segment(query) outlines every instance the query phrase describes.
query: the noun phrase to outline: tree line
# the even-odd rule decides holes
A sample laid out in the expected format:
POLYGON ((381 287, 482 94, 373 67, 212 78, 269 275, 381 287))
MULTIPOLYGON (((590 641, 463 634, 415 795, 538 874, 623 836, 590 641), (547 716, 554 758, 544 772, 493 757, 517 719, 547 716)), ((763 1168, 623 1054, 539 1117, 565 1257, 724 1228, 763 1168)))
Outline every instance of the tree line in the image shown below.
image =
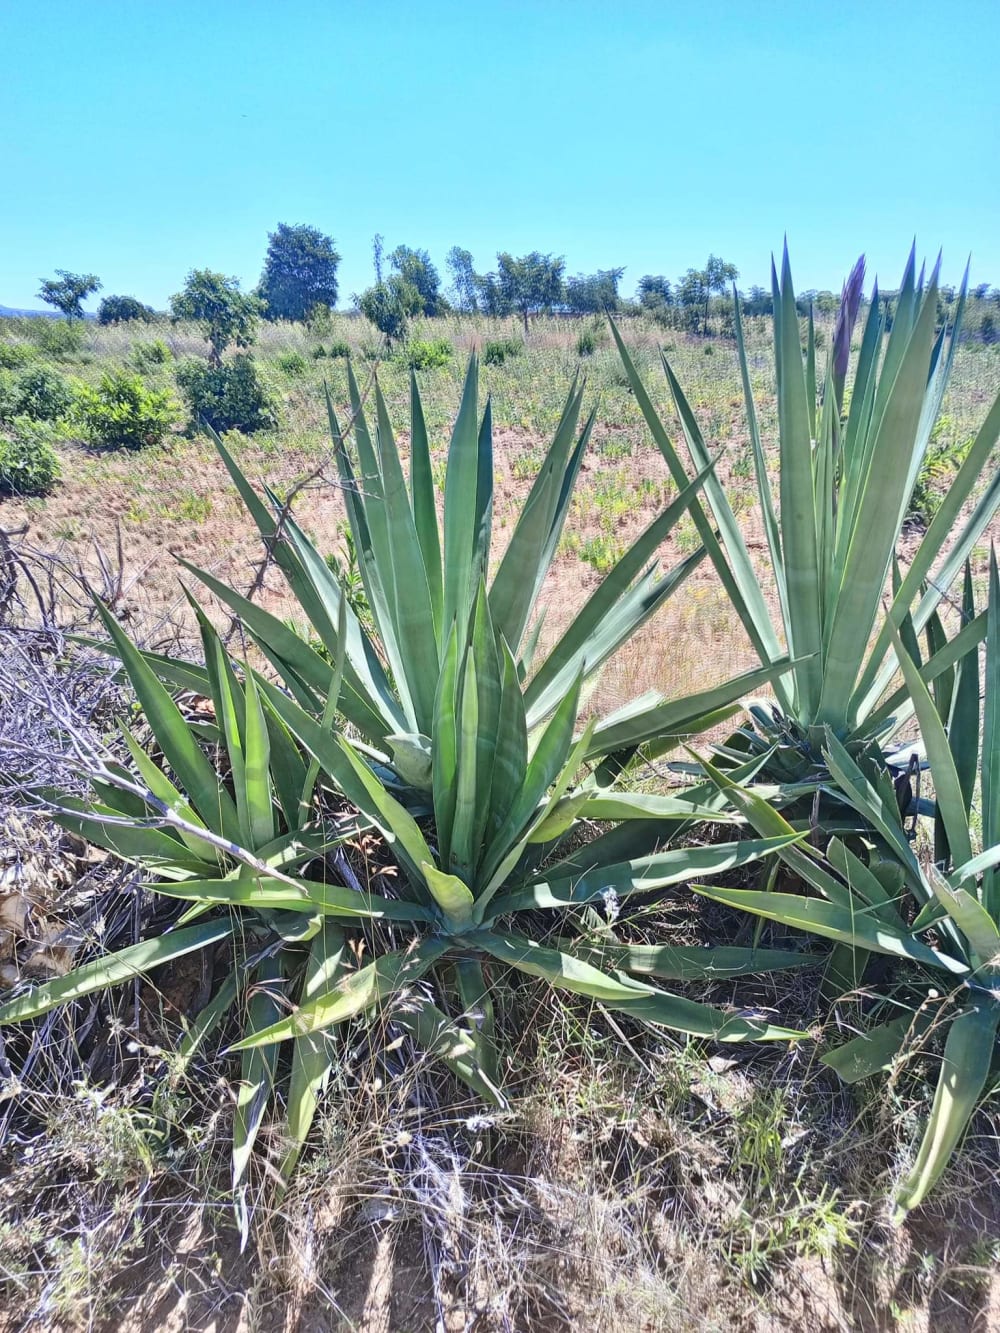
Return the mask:
MULTIPOLYGON (((519 316, 527 334, 530 318, 543 314, 646 313, 664 324, 695 333, 708 334, 713 310, 723 334, 731 327, 732 293, 740 276, 735 264, 711 253, 703 268, 690 268, 674 281, 662 274, 643 274, 631 299, 620 294, 625 267, 613 267, 588 274, 567 275, 564 257, 535 251, 519 256, 499 251, 493 271, 477 272, 471 251, 454 245, 445 258, 451 286, 445 293, 440 273, 427 250, 399 244, 387 255, 380 235, 373 242, 374 283, 350 300, 391 342, 405 339, 409 321, 416 316, 435 317, 452 311, 496 317, 519 316)), ((300 321, 337 306, 339 254, 334 239, 312 226, 280 223, 270 235, 261 278, 253 292, 242 292, 239 280, 207 269, 190 271, 184 289, 170 299, 174 318, 214 321, 226 327, 225 341, 244 346, 240 332, 259 319, 300 321)), ((83 301, 103 288, 97 275, 56 270, 57 278, 43 280, 38 296, 70 319, 83 317, 83 301)), ((153 309, 133 296, 109 295, 100 300, 96 318, 104 324, 153 319, 153 309)), ((984 342, 1000 336, 1000 290, 981 283, 969 293, 972 300, 998 305, 998 316, 984 311, 979 325, 984 342)), ((773 311, 771 289, 755 285, 739 295, 747 316, 769 316, 773 311)), ((800 312, 829 313, 838 307, 837 293, 810 290, 799 297, 800 312)), ((955 288, 941 287, 939 298, 945 319, 956 298, 955 288)), ((890 315, 893 293, 881 293, 890 315)), ((212 359, 220 357, 221 348, 212 343, 212 359)))

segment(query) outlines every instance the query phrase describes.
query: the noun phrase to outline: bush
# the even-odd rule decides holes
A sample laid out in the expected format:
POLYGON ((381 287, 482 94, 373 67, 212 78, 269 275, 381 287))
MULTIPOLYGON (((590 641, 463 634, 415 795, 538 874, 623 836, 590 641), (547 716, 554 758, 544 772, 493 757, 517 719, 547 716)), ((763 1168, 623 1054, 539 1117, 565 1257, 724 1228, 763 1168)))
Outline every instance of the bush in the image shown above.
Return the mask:
POLYGON ((506 360, 520 355, 524 344, 518 339, 508 337, 500 339, 486 341, 483 346, 482 355, 483 363, 489 365, 502 365, 506 360))
POLYGON ((134 347, 132 355, 133 362, 140 371, 147 371, 153 368, 167 364, 173 357, 173 353, 167 344, 160 338, 147 343, 139 343, 134 347))
POLYGON ((100 325, 109 325, 136 321, 149 322, 156 316, 152 308, 132 296, 122 295, 109 295, 101 300, 98 307, 97 320, 100 325))
POLYGON ((448 339, 435 339, 431 340, 413 339, 406 348, 406 361, 412 369, 425 369, 438 368, 446 365, 452 356, 453 349, 448 339))
POLYGON ((34 349, 22 343, 12 343, 0 340, 0 369, 18 369, 32 360, 36 354, 34 349))
POLYGON ((100 447, 138 449, 157 445, 177 418, 175 406, 168 391, 148 388, 139 375, 123 370, 103 374, 99 387, 81 386, 77 395, 76 416, 91 442, 100 447))
POLYGON ((52 428, 48 425, 23 416, 12 421, 5 434, 0 434, 0 496, 35 496, 48 494, 59 479, 60 463, 51 442, 52 428))
POLYGON ((585 329, 579 335, 576 341, 576 351, 578 356, 583 357, 591 356, 597 350, 598 340, 596 333, 591 329, 585 329))
POLYGON ((8 416, 23 416, 36 421, 56 421, 65 417, 69 412, 73 399, 72 391, 63 376, 48 367, 41 366, 21 372, 13 381, 13 395, 8 411, 8 416))
POLYGON ((349 358, 351 354, 351 350, 349 344, 343 340, 338 340, 331 343, 326 354, 330 359, 341 358, 349 358))
POLYGON ((304 356, 298 351, 291 351, 280 354, 276 359, 276 364, 283 373, 293 378, 301 377, 307 371, 307 362, 304 356))
POLYGON ((83 321, 58 320, 41 317, 37 317, 32 320, 31 340, 43 354, 58 360, 66 360, 75 357, 83 350, 85 342, 85 326, 83 321))
POLYGON ((238 429, 247 433, 270 428, 276 423, 276 411, 272 396, 260 378, 254 361, 249 355, 237 355, 229 362, 216 366, 197 360, 186 361, 177 370, 177 382, 196 422, 207 424, 220 433, 232 429, 238 429))

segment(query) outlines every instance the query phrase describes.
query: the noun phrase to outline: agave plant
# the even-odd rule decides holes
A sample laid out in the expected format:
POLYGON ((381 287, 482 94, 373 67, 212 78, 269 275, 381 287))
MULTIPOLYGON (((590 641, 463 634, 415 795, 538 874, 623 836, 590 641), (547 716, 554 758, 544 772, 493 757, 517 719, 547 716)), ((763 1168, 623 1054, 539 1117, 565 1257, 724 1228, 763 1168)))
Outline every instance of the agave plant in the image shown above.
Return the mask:
MULTIPOLYGON (((376 429, 370 430, 354 372, 348 367, 355 459, 328 398, 330 426, 355 550, 374 631, 370 634, 349 604, 343 643, 337 635, 343 584, 272 491, 263 502, 218 437, 215 445, 264 541, 282 571, 316 638, 311 642, 207 572, 186 566, 235 613, 294 697, 308 712, 322 712, 337 657, 345 661, 339 710, 377 760, 392 766, 405 785, 431 790, 430 750, 439 679, 456 625, 462 654, 478 585, 487 579, 490 622, 513 656, 524 699, 530 735, 550 717, 581 674, 588 688, 602 667, 683 583, 704 557, 698 550, 661 577, 654 555, 711 474, 710 462, 646 528, 546 652, 538 651, 545 616, 538 607, 593 426, 593 413, 578 431, 584 388, 574 382, 552 442, 491 580, 493 485, 492 420, 490 404, 478 421, 478 363, 472 356, 450 444, 444 490, 443 529, 439 526, 428 436, 415 376, 411 379, 410 486, 383 397, 375 384, 376 429)), ((737 700, 784 672, 788 661, 778 654, 764 667, 679 701, 651 694, 628 705, 595 728, 585 759, 656 739, 661 749, 734 713, 737 700)), ((181 683, 172 664, 151 660, 155 668, 181 683)))
MULTIPOLYGON (((833 873, 795 848, 782 852, 821 897, 701 887, 698 891, 715 900, 847 945, 865 955, 870 951, 915 961, 941 975, 950 992, 937 1006, 928 1001, 917 1012, 907 1009, 823 1058, 849 1083, 890 1068, 915 1034, 943 1024, 947 1030, 937 1090, 916 1163, 896 1194, 900 1214, 922 1202, 945 1168, 981 1097, 995 1078, 1000 1022, 1000 587, 995 556, 991 554, 983 703, 981 712, 978 652, 938 679, 934 694, 926 687, 918 663, 897 636, 894 646, 913 704, 936 798, 933 807, 937 820, 933 859, 920 860, 904 830, 894 786, 887 771, 851 756, 829 728, 823 754, 834 783, 877 838, 877 855, 867 864, 835 838, 828 849, 833 873), (981 851, 975 848, 973 800, 978 776, 980 793, 981 851), (907 910, 907 895, 915 902, 915 915, 907 910), (924 937, 932 929, 936 943, 924 937)), ((770 838, 788 830, 783 819, 752 792, 742 790, 716 769, 710 772, 757 831, 770 838)))
POLYGON ((785 669, 782 661, 684 701, 647 698, 599 722, 579 718, 585 681, 684 579, 695 557, 661 579, 645 565, 705 479, 700 476, 650 525, 531 674, 529 620, 558 539, 591 423, 575 438, 581 393, 573 390, 555 441, 487 591, 492 476, 489 408, 478 429, 474 358, 448 455, 443 533, 439 533, 420 401, 414 385, 409 492, 381 394, 374 444, 350 379, 362 480, 358 479, 331 408, 331 420, 375 634, 360 624, 342 584, 273 495, 269 511, 217 440, 222 457, 320 641, 321 651, 207 573, 194 572, 233 609, 278 673, 280 683, 230 659, 200 608, 205 664, 140 652, 104 610, 112 650, 131 679, 166 768, 126 736, 137 773, 106 766, 90 802, 64 802, 63 822, 162 878, 150 888, 191 905, 179 928, 19 996, 0 1009, 0 1022, 16 1022, 222 939, 233 941, 234 968, 192 1030, 195 1042, 245 993, 250 997, 237 1047, 243 1058, 234 1174, 239 1182, 278 1075, 277 1042, 294 1040, 287 1104, 285 1175, 295 1163, 336 1051, 327 1030, 356 1016, 381 1012, 485 1099, 504 1100, 491 997, 499 967, 525 972, 641 1020, 724 1041, 801 1036, 758 1015, 728 1012, 673 993, 650 981, 702 981, 812 962, 797 951, 633 945, 618 939, 596 908, 749 863, 797 841, 797 832, 698 847, 663 848, 668 829, 720 809, 711 783, 669 797, 617 792, 598 760, 655 736, 663 747, 731 712, 740 694, 785 669), (340 841, 365 824, 381 830, 399 869, 381 895, 362 890, 338 850, 340 841), (211 697, 218 725, 187 724, 163 682, 211 697), (317 817, 317 789, 349 801, 358 814, 345 830, 331 834, 317 817), (217 775, 198 740, 217 742, 225 759, 217 775), (610 826, 589 842, 594 820, 610 826))
MULTIPOLYGON (((110 955, 100 956, 64 976, 13 997, 0 1008, 0 1024, 23 1021, 113 985, 140 977, 191 952, 206 950, 209 976, 219 945, 226 945, 229 958, 213 999, 197 1018, 179 1048, 180 1065, 188 1063, 211 1030, 239 1013, 245 1034, 269 1025, 287 1004, 319 995, 347 972, 340 918, 346 903, 351 921, 367 918, 409 921, 420 915, 411 905, 329 883, 331 861, 340 877, 350 870, 339 848, 367 825, 354 814, 336 823, 320 817, 313 798, 318 774, 264 698, 251 671, 239 679, 216 631, 199 611, 205 659, 204 678, 215 722, 190 722, 110 613, 99 605, 100 614, 135 691, 159 759, 146 752, 133 730, 120 728, 133 767, 91 755, 87 768, 93 792, 89 800, 55 793, 59 823, 155 876, 148 888, 193 905, 176 928, 110 955), (203 915, 219 895, 239 911, 203 915), (218 747, 215 765, 199 743, 199 733, 218 747), (295 874, 308 865, 311 879, 295 874)), ((285 1173, 294 1165, 309 1127, 317 1097, 330 1072, 330 1051, 308 1039, 294 1044, 287 1097, 285 1173)), ((249 1052, 243 1059, 234 1128, 233 1182, 240 1186, 277 1076, 272 1052, 249 1052)))
MULTIPOLYGON (((749 752, 768 756, 761 775, 785 783, 808 783, 824 775, 821 752, 828 731, 854 755, 877 741, 886 743, 913 712, 905 690, 885 698, 900 669, 893 640, 896 632, 923 633, 1000 503, 1000 473, 993 472, 965 520, 960 517, 978 487, 1000 431, 999 394, 940 508, 901 577, 893 566, 903 524, 949 378, 966 300, 963 282, 952 329, 937 329, 937 266, 926 285, 910 253, 890 333, 875 287, 849 395, 847 391, 852 336, 861 305, 865 263, 859 260, 844 288, 825 377, 817 386, 815 333, 809 316, 805 355, 786 248, 780 279, 773 268, 775 368, 778 416, 777 487, 773 484, 753 398, 738 299, 736 303, 736 337, 757 486, 779 616, 774 620, 742 532, 721 482, 710 472, 704 484, 712 519, 696 504, 691 511, 698 533, 763 664, 773 663, 786 648, 795 661, 791 670, 773 682, 774 703, 750 708, 755 726, 740 731, 720 757, 727 763, 745 760, 749 752)), ((615 328, 620 351, 637 400, 674 476, 682 479, 685 470, 615 328)), ((692 462, 699 471, 708 463, 708 446, 666 356, 662 361, 692 462)), ((982 640, 986 622, 977 619, 919 668, 924 683, 949 670, 960 655, 982 640)))

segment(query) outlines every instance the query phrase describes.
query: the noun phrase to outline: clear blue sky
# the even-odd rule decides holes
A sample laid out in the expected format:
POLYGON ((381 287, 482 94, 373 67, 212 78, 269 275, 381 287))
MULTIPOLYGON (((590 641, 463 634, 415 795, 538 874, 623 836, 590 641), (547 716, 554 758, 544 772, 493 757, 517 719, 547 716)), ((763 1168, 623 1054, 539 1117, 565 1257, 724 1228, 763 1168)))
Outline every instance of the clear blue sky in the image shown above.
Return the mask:
POLYGON ((371 235, 428 249, 442 271, 449 246, 463 244, 487 270, 499 249, 563 253, 570 273, 625 264, 624 292, 648 271, 672 277, 715 252, 739 265, 742 286, 766 281, 769 255, 787 232, 798 287, 836 287, 862 248, 885 285, 895 285, 912 237, 924 255, 945 249, 945 277, 956 281, 971 250, 973 280, 1000 284, 1000 117, 997 76, 1000 12, 998 0, 844 0, 834 5, 802 0, 491 2, 287 0, 0 0, 0 305, 36 307, 39 280, 59 268, 98 273, 107 292, 131 293, 161 308, 192 267, 211 267, 256 282, 270 230, 280 221, 310 223, 333 235, 341 253, 341 304, 371 281, 371 235))

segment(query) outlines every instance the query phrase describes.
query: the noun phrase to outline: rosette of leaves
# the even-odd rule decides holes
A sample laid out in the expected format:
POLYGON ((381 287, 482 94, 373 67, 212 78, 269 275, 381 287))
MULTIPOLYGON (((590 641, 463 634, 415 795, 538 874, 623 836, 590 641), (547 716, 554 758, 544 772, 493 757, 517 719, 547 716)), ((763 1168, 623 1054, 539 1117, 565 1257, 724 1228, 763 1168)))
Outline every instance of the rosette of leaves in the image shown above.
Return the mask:
MULTIPOLYGON (((175 956, 180 931, 251 941, 258 980, 238 1048, 245 1062, 239 1103, 252 1123, 238 1134, 239 1174, 276 1075, 278 1042, 290 1040, 305 1070, 287 1091, 289 1163, 293 1163, 336 1049, 329 1034, 346 1021, 385 1016, 483 1098, 503 1102, 503 1044, 495 1030, 492 993, 502 972, 525 973, 641 1021, 720 1041, 801 1036, 756 1013, 722 1010, 657 983, 698 983, 813 961, 793 950, 633 945, 601 924, 599 908, 739 867, 798 841, 799 833, 697 846, 664 847, 669 831, 721 808, 710 784, 667 797, 617 791, 602 758, 645 742, 665 747, 732 712, 739 695, 786 668, 780 662, 688 699, 645 698, 598 722, 580 718, 586 681, 684 580, 696 557, 659 579, 651 557, 705 480, 700 476, 651 524, 534 667, 539 621, 529 628, 541 584, 554 553, 593 420, 577 432, 581 391, 574 386, 553 444, 488 588, 493 461, 489 407, 479 423, 473 358, 448 454, 443 530, 439 529, 423 413, 414 384, 409 488, 381 396, 374 436, 367 429, 356 384, 350 381, 358 459, 351 460, 333 410, 331 420, 371 624, 360 623, 344 585, 271 493, 265 505, 217 440, 223 458, 308 620, 320 649, 210 575, 194 571, 240 618, 278 678, 234 667, 202 615, 205 664, 138 651, 106 613, 105 623, 173 778, 129 745, 142 782, 99 780, 95 799, 63 814, 80 832, 165 877, 155 891, 184 899, 197 919, 117 960, 97 960, 69 978, 19 997, 0 1012, 0 1021, 14 1021, 175 956), (290 872, 303 861, 275 844, 278 808, 293 847, 302 842, 319 788, 353 804, 359 823, 378 828, 399 868, 380 897, 358 891, 335 861, 335 884, 290 872), (220 782, 198 744, 200 724, 185 724, 165 685, 213 697, 219 725, 205 739, 225 744, 227 781, 220 782), (193 815, 213 829, 209 856, 198 851, 205 837, 193 815), (609 825, 595 840, 594 821, 609 825)), ((228 1004, 220 990, 199 1032, 228 1004)))
MULTIPOLYGON (((909 1007, 899 994, 886 994, 884 1008, 894 1015, 823 1058, 849 1084, 891 1069, 912 1043, 931 1029, 946 1031, 937 1089, 914 1166, 898 1189, 896 1201, 900 1215, 922 1202, 940 1177, 981 1099, 995 1086, 1000 1024, 1000 580, 994 553, 990 561, 984 684, 981 701, 978 652, 969 653, 927 688, 919 659, 897 635, 894 647, 915 712, 934 796, 929 808, 935 819, 933 859, 918 856, 903 826, 895 787, 888 771, 866 759, 855 760, 829 728, 823 751, 830 779, 872 832, 872 850, 866 861, 835 837, 829 844, 827 867, 798 847, 781 850, 795 872, 819 896, 701 887, 697 891, 717 901, 837 942, 856 952, 858 976, 871 952, 918 964, 943 980, 944 998, 909 1007)), ((741 788, 716 769, 709 773, 760 835, 774 838, 790 830, 785 820, 755 793, 741 788)))
MULTIPOLYGON (((759 502, 778 614, 770 610, 762 580, 722 482, 710 472, 704 484, 710 515, 699 503, 691 507, 695 527, 762 662, 773 663, 787 648, 794 665, 772 683, 774 702, 751 706, 751 725, 740 730, 720 753, 722 764, 743 763, 749 755, 766 756, 761 779, 805 786, 830 777, 821 758, 828 731, 856 757, 874 744, 885 745, 913 713, 909 692, 895 693, 891 710, 884 703, 900 668, 894 645, 896 633, 923 633, 1000 504, 1000 473, 986 471, 1000 431, 1000 394, 993 402, 940 508, 912 554, 904 575, 894 568, 900 537, 949 378, 961 327, 967 287, 963 282, 952 326, 937 326, 937 265, 926 283, 911 252, 890 326, 876 287, 868 309, 850 389, 847 393, 852 339, 862 304, 864 261, 859 260, 844 288, 824 378, 818 381, 816 337, 810 312, 804 352, 797 304, 786 249, 780 274, 772 267, 778 435, 774 466, 760 430, 737 299, 735 332, 759 502)), ((615 329, 619 349, 638 403, 675 478, 684 476, 683 464, 615 329)), ((700 470, 710 457, 700 426, 665 355, 662 360, 691 462, 700 470)), ((977 619, 919 668, 923 683, 932 681, 983 638, 985 623, 977 619)))

